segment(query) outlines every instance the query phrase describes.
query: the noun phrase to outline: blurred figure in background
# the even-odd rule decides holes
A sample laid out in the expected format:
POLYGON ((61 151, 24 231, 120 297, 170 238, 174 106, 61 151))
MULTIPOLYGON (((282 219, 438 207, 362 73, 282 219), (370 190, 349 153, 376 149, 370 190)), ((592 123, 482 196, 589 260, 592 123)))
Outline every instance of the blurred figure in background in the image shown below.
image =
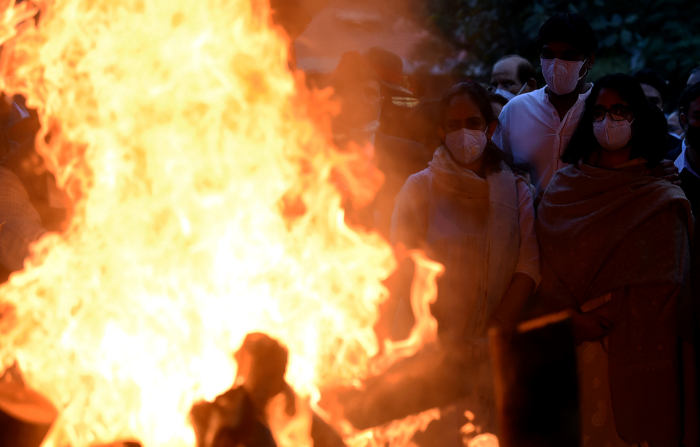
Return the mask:
POLYGON ((534 68, 530 62, 523 58, 517 55, 507 55, 502 58, 493 66, 489 91, 500 95, 509 100, 517 95, 531 92, 537 89, 536 73, 534 68))
POLYGON ((666 97, 668 93, 668 86, 665 80, 658 73, 651 69, 645 68, 635 73, 633 77, 641 86, 649 103, 653 106, 658 108, 663 111, 666 97))
POLYGON ((593 66, 598 43, 592 28, 581 14, 571 13, 559 13, 549 18, 539 30, 537 40, 546 86, 533 92, 516 96, 504 107, 500 117, 501 125, 494 136, 494 142, 505 152, 532 165, 531 179, 538 192, 544 191, 555 172, 565 166, 560 159, 577 125, 592 85, 586 81, 587 74, 593 66))
POLYGON ((686 85, 689 86, 693 85, 699 82, 700 82, 700 67, 695 67, 690 73, 686 85))
POLYGON ((362 55, 369 65, 377 74, 381 87, 381 93, 384 100, 381 115, 379 119, 380 123, 379 129, 382 134, 400 138, 406 138, 408 134, 407 123, 412 107, 418 103, 413 93, 404 86, 403 61, 397 54, 380 47, 372 47, 362 55))
POLYGON ((697 218, 700 211, 700 82, 686 88, 680 97, 679 110, 680 122, 685 132, 685 138, 682 143, 681 151, 674 163, 680 171, 681 186, 691 205, 693 213, 697 218))
POLYGON ((684 438, 688 445, 697 445, 697 427, 683 424, 683 415, 697 415, 697 396, 693 395, 694 365, 692 350, 694 328, 679 325, 679 309, 687 305, 683 291, 688 280, 690 231, 693 221, 688 202, 678 186, 645 174, 648 168, 660 162, 664 155, 665 121, 660 111, 649 105, 641 88, 630 76, 615 73, 598 80, 586 102, 580 122, 563 157, 569 165, 554 175, 538 209, 537 230, 542 256, 542 280, 537 298, 549 304, 552 311, 569 307, 576 311, 571 320, 578 346, 577 352, 580 386, 583 445, 619 447, 646 445, 653 447, 679 446, 684 438))
MULTIPOLYGON (((681 140, 684 138, 684 134, 683 129, 680 123, 680 119, 678 109, 670 113, 667 119, 668 127, 669 134, 681 140)), ((673 157, 669 159, 674 159, 673 157)))
POLYGON ((66 205, 63 194, 58 190, 54 176, 48 171, 40 155, 35 152, 34 139, 40 126, 37 117, 25 108, 22 101, 14 101, 10 98, 3 96, 0 100, 0 282, 5 282, 11 273, 22 269, 25 258, 29 255, 29 246, 48 231, 58 231, 62 229, 67 214, 66 205))
POLYGON ((429 159, 423 146, 415 142, 386 135, 380 132, 380 118, 384 104, 392 99, 383 95, 383 83, 376 70, 357 52, 348 52, 343 55, 332 77, 331 84, 335 90, 336 98, 341 102, 341 110, 339 115, 333 118, 333 132, 336 145, 342 149, 353 143, 370 149, 372 162, 384 173, 384 182, 375 197, 374 202, 363 211, 362 225, 377 230, 388 239, 394 200, 407 178, 412 174, 420 171, 426 167, 429 159))
MULTIPOLYGON (((651 69, 645 68, 635 73, 633 77, 641 86, 649 103, 663 112, 668 92, 668 86, 666 81, 658 73, 651 69)), ((667 159, 674 160, 680 152, 681 139, 669 133, 667 140, 668 144, 667 149, 667 159)))

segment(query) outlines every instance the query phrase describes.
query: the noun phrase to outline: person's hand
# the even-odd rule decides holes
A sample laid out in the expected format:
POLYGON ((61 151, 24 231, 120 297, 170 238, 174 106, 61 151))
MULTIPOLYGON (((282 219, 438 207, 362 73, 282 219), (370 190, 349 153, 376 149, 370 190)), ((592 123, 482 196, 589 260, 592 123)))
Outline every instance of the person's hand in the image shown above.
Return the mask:
POLYGON ((599 340, 609 334, 610 330, 612 327, 612 322, 608 319, 595 313, 581 313, 577 312, 571 317, 576 345, 578 345, 586 341, 594 341, 599 340))
POLYGON ((678 169, 675 165, 673 161, 669 160, 662 160, 657 166, 648 171, 648 174, 654 177, 661 178, 674 184, 680 186, 681 182, 678 169))

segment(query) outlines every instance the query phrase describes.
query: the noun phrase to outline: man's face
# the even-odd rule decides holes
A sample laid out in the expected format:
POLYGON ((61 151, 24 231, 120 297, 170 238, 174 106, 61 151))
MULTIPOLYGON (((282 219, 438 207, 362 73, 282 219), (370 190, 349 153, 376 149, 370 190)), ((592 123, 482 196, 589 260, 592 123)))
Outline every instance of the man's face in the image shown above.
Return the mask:
POLYGON ((686 124, 695 127, 700 127, 700 96, 690 103, 689 108, 686 114, 684 114, 685 118, 686 124))
POLYGON ((493 68, 491 79, 491 85, 492 87, 510 92, 516 95, 520 92, 523 86, 518 77, 518 58, 510 58, 496 63, 493 68))
POLYGON ((341 101, 341 112, 337 119, 344 127, 352 129, 362 129, 373 121, 378 119, 381 111, 381 93, 379 81, 372 79, 347 86, 342 90, 338 92, 338 96, 341 101))
POLYGON ((588 61, 580 68, 579 77, 583 76, 591 68, 593 60, 592 56, 587 57, 579 50, 573 47, 570 43, 566 42, 553 41, 543 45, 540 55, 541 59, 560 59, 566 61, 588 61))
POLYGON ((663 107, 662 98, 660 93, 657 89, 650 85, 642 83, 641 86, 647 99, 651 105, 657 107, 663 111, 663 107))

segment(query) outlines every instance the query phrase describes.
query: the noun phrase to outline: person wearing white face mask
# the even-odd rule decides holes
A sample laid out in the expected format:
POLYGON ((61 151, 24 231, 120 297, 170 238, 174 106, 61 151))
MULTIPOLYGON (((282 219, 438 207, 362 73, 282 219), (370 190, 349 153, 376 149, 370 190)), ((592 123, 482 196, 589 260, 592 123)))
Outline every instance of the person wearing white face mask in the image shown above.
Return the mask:
POLYGON ((697 414, 697 398, 684 386, 693 386, 694 357, 693 336, 695 329, 693 319, 678 320, 679 309, 692 305, 683 289, 688 279, 690 229, 693 221, 689 203, 678 186, 646 173, 665 156, 667 127, 663 114, 648 103, 640 85, 629 76, 618 74, 604 77, 597 81, 586 101, 580 122, 562 159, 569 164, 554 175, 539 205, 536 226, 541 252, 542 281, 535 299, 545 311, 573 310, 572 323, 577 344, 582 435, 587 445, 619 447, 645 445, 652 447, 678 446, 683 438, 691 442, 683 445, 697 445, 696 424, 683 423, 683 416, 697 414))
POLYGON ((540 51, 542 70, 547 85, 543 88, 530 93, 516 96, 504 107, 500 118, 501 126, 494 136, 494 141, 503 151, 527 162, 531 167, 531 179, 539 194, 543 191, 556 171, 566 166, 560 159, 577 124, 583 109, 583 105, 592 85, 585 80, 594 63, 597 40, 591 27, 579 13, 561 13, 550 17, 540 29, 536 41, 540 51))
MULTIPOLYGON (((556 171, 567 165, 561 158, 578 124, 587 97, 593 85, 587 82, 587 77, 594 64, 597 39, 591 27, 582 15, 574 13, 560 13, 552 16, 540 28, 536 41, 539 49, 543 75, 547 84, 544 88, 514 97, 503 109, 499 118, 501 125, 492 139, 504 152, 528 163, 531 167, 530 176, 540 198, 556 171)), ((672 161, 668 160, 660 164, 652 174, 673 181, 677 181, 677 171, 672 161)))
POLYGON ((533 232, 534 213, 529 185, 523 177, 515 175, 506 162, 507 158, 490 140, 498 122, 493 114, 486 91, 477 82, 462 82, 450 89, 441 100, 439 135, 445 144, 435 152, 429 168, 410 177, 397 198, 392 221, 392 242, 409 248, 425 248, 428 255, 445 265, 445 273, 438 281, 438 298, 433 308, 442 341, 457 345, 484 336, 488 325, 517 322, 526 298, 531 295, 539 281, 539 259, 537 242, 533 232))
POLYGON ((397 197, 392 220, 392 243, 410 249, 424 249, 428 256, 444 265, 445 272, 438 280, 438 297, 431 310, 438 323, 438 335, 444 348, 458 352, 480 352, 472 362, 471 377, 464 378, 474 386, 480 410, 473 410, 489 420, 487 414, 494 415, 493 397, 489 392, 491 381, 488 373, 476 373, 488 363, 485 334, 488 327, 503 324, 513 325, 518 321, 527 300, 535 290, 540 278, 538 245, 534 232, 534 211, 528 182, 522 177, 514 174, 506 161, 507 157, 489 140, 498 123, 493 113, 486 90, 475 82, 463 82, 452 87, 443 97, 440 104, 438 133, 445 145, 437 149, 428 168, 410 177, 397 197))
POLYGON ((498 60, 493 67, 491 77, 491 82, 488 91, 503 96, 506 100, 510 100, 518 95, 531 92, 537 89, 536 73, 534 68, 530 62, 523 58, 517 55, 507 55, 498 60))

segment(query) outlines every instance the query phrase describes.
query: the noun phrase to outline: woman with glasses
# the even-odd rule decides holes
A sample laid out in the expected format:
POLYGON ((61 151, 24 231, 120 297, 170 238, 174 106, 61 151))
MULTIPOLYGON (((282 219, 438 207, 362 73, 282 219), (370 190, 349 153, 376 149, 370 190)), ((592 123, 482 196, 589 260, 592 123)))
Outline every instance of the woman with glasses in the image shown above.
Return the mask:
POLYGON ((580 379, 583 446, 679 446, 682 438, 683 404, 690 404, 692 393, 685 393, 683 388, 684 356, 681 335, 691 334, 693 328, 679 323, 678 310, 685 304, 682 291, 688 273, 689 253, 689 230, 692 220, 689 204, 678 185, 647 174, 664 157, 666 128, 664 117, 649 105, 640 85, 626 74, 608 75, 596 82, 586 102, 580 122, 562 159, 568 166, 557 172, 546 190, 539 206, 536 227, 541 253, 542 280, 538 293, 539 302, 550 310, 572 309, 580 379))

